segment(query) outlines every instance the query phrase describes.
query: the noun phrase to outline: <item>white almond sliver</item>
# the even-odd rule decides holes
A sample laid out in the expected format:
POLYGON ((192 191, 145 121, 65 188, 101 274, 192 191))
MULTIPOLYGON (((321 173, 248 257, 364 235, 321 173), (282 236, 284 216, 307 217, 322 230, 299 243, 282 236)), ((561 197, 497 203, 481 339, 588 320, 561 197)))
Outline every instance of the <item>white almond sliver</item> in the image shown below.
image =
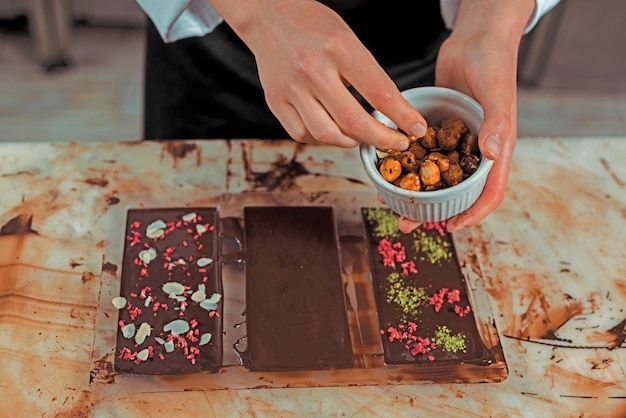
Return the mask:
POLYGON ((202 224, 197 224, 196 226, 196 230, 198 234, 202 234, 206 232, 208 230, 207 227, 202 224))
POLYGON ((148 349, 144 349, 137 353, 137 358, 142 361, 146 361, 148 359, 149 355, 149 351, 148 349))
POLYGON ((127 299, 124 297, 119 296, 112 299, 112 303, 117 309, 121 309, 125 307, 127 303, 127 299))
POLYGON ((123 326, 121 330, 122 334, 125 338, 129 339, 135 336, 136 328, 135 324, 131 323, 123 326))
POLYGON ((172 294, 175 295, 181 295, 183 294, 185 289, 183 285, 179 283, 175 282, 167 282, 169 283, 165 283, 162 287, 163 292, 171 296, 172 294))
POLYGON ((190 213, 183 215, 182 218, 183 221, 188 222, 194 220, 197 216, 198 215, 194 212, 190 212, 190 213))
POLYGON ((200 302, 199 306, 204 309, 208 311, 212 311, 217 310, 218 306, 216 303, 212 303, 209 299, 206 299, 201 302, 200 302))
POLYGON ((199 345, 203 345, 207 344, 211 341, 212 337, 212 334, 210 333, 203 333, 200 338, 199 345))
POLYGON ((217 310, 217 304, 221 299, 221 295, 217 293, 214 293, 211 297, 200 302, 199 306, 204 309, 210 311, 217 310))
POLYGON ((149 238, 155 238, 159 237, 163 234, 164 230, 167 226, 163 220, 157 220, 148 225, 146 229, 146 236, 149 238))
POLYGON ((160 344, 162 345, 165 344, 165 340, 159 337, 155 337, 155 341, 160 344))
POLYGON ((217 293, 213 293, 210 298, 207 299, 208 302, 213 303, 217 303, 221 300, 222 296, 221 294, 217 293))
POLYGON ((191 300, 192 300, 199 303, 206 299, 206 293, 202 290, 198 290, 191 295, 191 300))
POLYGON ((148 264, 153 260, 156 258, 157 254, 156 250, 153 248, 149 248, 143 250, 139 252, 138 257, 139 255, 140 260, 146 264, 148 264))
POLYGON ((209 265, 213 262, 213 260, 212 258, 202 257, 204 258, 200 258, 197 260, 197 264, 199 267, 203 267, 209 265))
POLYGON ((168 332, 175 336, 183 334, 189 331, 190 327, 188 322, 180 319, 178 319, 164 325, 163 331, 168 332))
POLYGON ((165 341, 164 347, 166 352, 169 353, 173 352, 175 347, 174 344, 173 340, 171 340, 166 342, 165 341))
POLYGON ((135 337, 135 342, 139 345, 140 345, 144 342, 147 337, 151 332, 151 328, 148 323, 144 322, 140 326, 135 337))

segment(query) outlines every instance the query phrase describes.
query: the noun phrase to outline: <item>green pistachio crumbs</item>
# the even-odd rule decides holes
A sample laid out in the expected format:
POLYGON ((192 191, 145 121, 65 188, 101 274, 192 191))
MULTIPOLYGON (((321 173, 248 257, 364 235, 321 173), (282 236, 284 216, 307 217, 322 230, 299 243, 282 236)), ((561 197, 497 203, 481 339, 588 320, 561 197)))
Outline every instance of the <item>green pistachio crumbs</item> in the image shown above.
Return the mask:
POLYGON ((414 244, 416 251, 426 253, 426 259, 432 264, 436 264, 443 260, 451 259, 453 255, 448 242, 443 241, 441 237, 432 237, 428 235, 423 231, 416 231, 415 234, 416 240, 414 244))
POLYGON ((396 272, 391 272, 387 278, 389 282, 389 286, 387 290, 386 299, 388 303, 393 303, 399 305, 405 314, 413 316, 418 315, 418 308, 428 300, 426 293, 424 288, 405 285, 400 274, 396 272))
POLYGON ((370 208, 366 210, 366 218, 370 224, 374 225, 374 234, 380 238, 390 239, 398 236, 400 233, 398 226, 398 215, 389 210, 381 208, 370 208))
POLYGON ((466 340, 464 335, 460 333, 452 336, 451 331, 447 326, 441 326, 437 328, 433 340, 437 346, 441 347, 444 351, 457 353, 455 352, 461 351, 466 352, 466 340))

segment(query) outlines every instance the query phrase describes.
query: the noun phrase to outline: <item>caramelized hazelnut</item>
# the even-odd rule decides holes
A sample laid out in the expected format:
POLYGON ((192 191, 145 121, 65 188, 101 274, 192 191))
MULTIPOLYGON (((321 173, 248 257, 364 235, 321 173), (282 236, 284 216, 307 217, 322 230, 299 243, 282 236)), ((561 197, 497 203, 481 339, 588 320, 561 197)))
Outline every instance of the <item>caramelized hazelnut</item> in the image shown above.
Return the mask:
POLYGON ((409 151, 412 152, 416 159, 416 160, 420 161, 424 159, 424 158, 428 153, 428 149, 425 148, 417 142, 414 143, 409 146, 409 151))
POLYGON ((453 150, 457 147, 460 137, 460 133, 451 128, 440 128, 437 133, 437 140, 438 146, 444 150, 453 150))
POLYGON ((459 183, 463 180, 463 171, 459 163, 453 161, 450 165, 449 170, 441 174, 442 179, 450 187, 455 185, 459 183))
POLYGON ((446 184, 442 181, 440 181, 432 185, 426 186, 424 190, 427 191, 431 191, 438 190, 446 188, 446 184))
POLYGON ((468 132, 461 137, 458 147, 458 151, 464 154, 478 154, 479 150, 478 139, 477 135, 468 132))
POLYGON ((444 128, 448 128, 452 130, 453 131, 458 132, 460 136, 466 134, 468 131, 467 127, 464 122, 460 119, 454 118, 450 118, 448 119, 444 119, 441 123, 441 127, 444 128))
POLYGON ((451 163, 459 163, 460 159, 460 154, 457 150, 453 150, 445 153, 444 155, 446 155, 451 163))
POLYGON ((401 132, 406 135, 409 141, 409 147, 406 151, 376 149, 379 171, 386 181, 407 190, 418 191, 426 191, 443 189, 459 184, 472 174, 478 169, 481 157, 477 135, 470 132, 467 126, 461 119, 450 118, 442 120, 439 124, 428 127, 425 135, 420 138, 401 132))
POLYGON ((421 183, 418 175, 415 171, 411 171, 406 174, 402 176, 394 182, 395 185, 404 189, 414 191, 421 191, 421 183))
POLYGON ((384 150, 382 149, 376 148, 376 154, 379 159, 382 159, 388 156, 396 156, 401 153, 401 151, 393 149, 384 150))
POLYGON ((418 167, 418 162, 414 154, 410 151, 405 151, 400 153, 397 157, 401 164, 403 169, 406 171, 415 171, 418 167))
POLYGON ((475 172, 478 168, 480 161, 479 157, 473 154, 465 154, 460 161, 460 165, 464 173, 469 176, 475 172))
POLYGON ((446 156, 439 152, 433 152, 429 154, 428 154, 426 158, 426 160, 432 161, 436 163, 441 173, 448 171, 450 163, 450 160, 446 156))
POLYGON ((392 156, 388 156, 383 159, 380 165, 379 170, 382 176, 386 181, 390 182, 394 182, 402 173, 402 166, 398 159, 392 156))
POLYGON ((424 160, 420 166, 419 174, 421 182, 426 186, 433 185, 439 182, 441 178, 440 171, 436 163, 432 161, 424 160))
POLYGON ((428 127, 427 130, 426 134, 421 138, 420 138, 418 142, 425 148, 430 149, 437 147, 437 128, 433 127, 428 127))

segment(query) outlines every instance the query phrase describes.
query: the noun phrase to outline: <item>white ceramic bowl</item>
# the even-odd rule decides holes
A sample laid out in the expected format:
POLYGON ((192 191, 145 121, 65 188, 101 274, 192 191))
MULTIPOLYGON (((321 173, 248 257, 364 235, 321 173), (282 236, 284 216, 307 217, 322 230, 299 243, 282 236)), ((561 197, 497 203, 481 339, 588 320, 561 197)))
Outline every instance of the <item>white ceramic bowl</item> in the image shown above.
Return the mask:
MULTIPOLYGON (((384 180, 376 166, 377 160, 376 150, 374 146, 362 143, 360 147, 361 159, 366 172, 384 201, 393 211, 410 219, 420 222, 437 222, 445 220, 466 210, 474 204, 484 189, 487 176, 494 162, 483 156, 476 172, 466 179, 456 185, 445 189, 433 191, 412 191, 400 188, 384 180)), ((401 94, 421 113, 430 125, 435 125, 447 118, 458 118, 464 121, 470 131, 477 134, 483 122, 484 114, 482 107, 473 99, 461 93, 451 89, 436 87, 421 87, 407 90, 401 94)), ((390 127, 396 129, 396 125, 382 113, 374 110, 373 117, 390 127)))

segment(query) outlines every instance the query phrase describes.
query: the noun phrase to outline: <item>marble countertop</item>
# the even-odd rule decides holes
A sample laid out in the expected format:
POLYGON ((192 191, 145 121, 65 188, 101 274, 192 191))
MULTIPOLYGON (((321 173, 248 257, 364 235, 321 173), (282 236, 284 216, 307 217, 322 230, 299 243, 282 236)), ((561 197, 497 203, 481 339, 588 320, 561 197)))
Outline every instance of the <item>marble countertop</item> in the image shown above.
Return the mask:
POLYGON ((512 166, 508 191, 503 204, 478 226, 459 232, 475 251, 508 368, 508 378, 498 383, 412 384, 274 389, 203 390, 150 393, 100 393, 89 384, 104 251, 111 212, 129 203, 155 202, 164 206, 201 205, 211 196, 239 196, 246 193, 282 194, 294 192, 314 200, 325 193, 362 193, 376 203, 376 196, 361 167, 357 151, 326 147, 300 146, 290 141, 227 141, 103 143, 0 143, 0 247, 0 416, 104 416, 127 417, 183 414, 206 416, 416 416, 594 416, 613 417, 626 416, 626 170, 626 138, 519 139, 512 166))

